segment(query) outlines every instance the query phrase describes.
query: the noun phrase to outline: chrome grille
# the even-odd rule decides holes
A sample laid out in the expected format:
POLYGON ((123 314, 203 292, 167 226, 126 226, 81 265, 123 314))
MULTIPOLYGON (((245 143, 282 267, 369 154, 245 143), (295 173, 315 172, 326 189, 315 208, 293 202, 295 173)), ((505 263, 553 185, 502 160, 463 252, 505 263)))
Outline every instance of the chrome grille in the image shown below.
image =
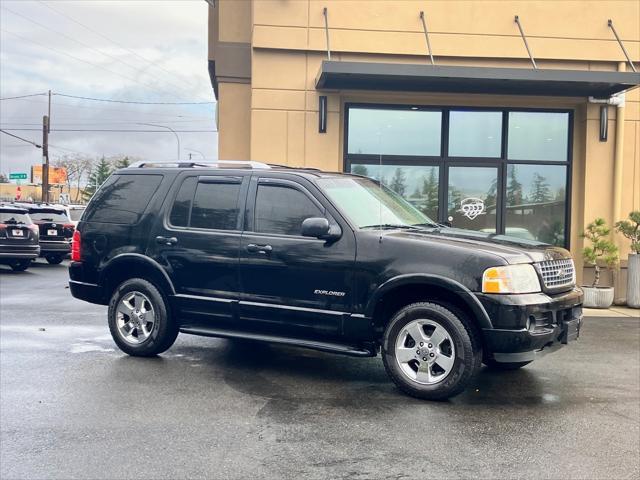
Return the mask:
POLYGON ((539 262, 536 265, 542 277, 545 287, 549 289, 571 286, 575 284, 575 267, 572 259, 562 259, 560 260, 554 260, 539 262))

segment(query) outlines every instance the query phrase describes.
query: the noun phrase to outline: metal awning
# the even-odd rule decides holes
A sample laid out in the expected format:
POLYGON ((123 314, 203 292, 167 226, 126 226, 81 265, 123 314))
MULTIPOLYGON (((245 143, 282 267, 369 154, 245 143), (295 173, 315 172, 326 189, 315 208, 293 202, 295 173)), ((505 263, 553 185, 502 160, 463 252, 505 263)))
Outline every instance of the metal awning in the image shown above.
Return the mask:
POLYGON ((640 73, 623 72, 512 68, 449 66, 360 62, 323 61, 316 82, 316 89, 404 91, 425 92, 530 95, 607 98, 614 94, 640 85, 640 73))

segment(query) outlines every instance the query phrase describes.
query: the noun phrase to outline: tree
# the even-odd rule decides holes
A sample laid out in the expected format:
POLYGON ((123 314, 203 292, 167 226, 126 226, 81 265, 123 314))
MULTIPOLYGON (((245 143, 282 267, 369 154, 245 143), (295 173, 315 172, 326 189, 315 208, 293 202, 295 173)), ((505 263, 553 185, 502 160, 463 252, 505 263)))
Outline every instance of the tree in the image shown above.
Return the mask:
POLYGON ((487 210, 491 207, 495 207, 497 204, 497 178, 494 178, 491 183, 486 195, 485 202, 484 202, 486 206, 487 210))
POLYGON ((0 183, 10 183, 10 182, 6 174, 2 173, 0 173, 0 183))
POLYGON ((438 179, 436 175, 436 168, 431 168, 428 177, 423 177, 422 193, 424 198, 422 208, 421 206, 421 211, 427 215, 437 212, 438 202, 438 189, 439 191, 438 179))
POLYGON ((132 164, 129 157, 125 155, 124 157, 113 157, 111 160, 112 165, 114 170, 116 169, 125 168, 132 164))
POLYGON ((80 191, 80 186, 85 180, 90 171, 93 160, 89 157, 82 155, 65 155, 55 160, 54 166, 65 168, 67 175, 66 183, 70 192, 73 184, 75 183, 76 191, 74 202, 77 202, 80 191))
POLYGON ((366 166, 364 165, 355 165, 352 169, 352 173, 356 175, 367 176, 369 176, 368 170, 366 166))
POLYGON ((509 170, 508 178, 507 193, 507 205, 511 206, 518 205, 522 204, 523 200, 522 184, 518 181, 516 173, 516 167, 514 164, 509 170))
POLYGON ((548 202, 552 198, 549 184, 543 176, 536 172, 534 175, 533 179, 531 195, 529 201, 533 203, 543 203, 548 202))
POLYGON ((584 248, 582 253, 586 264, 594 265, 595 275, 592 287, 596 287, 599 285, 601 269, 597 261, 602 260, 609 268, 613 268, 618 262, 618 248, 608 238, 611 231, 603 218, 596 218, 593 222, 589 223, 581 236, 591 242, 591 245, 584 248))
POLYGON ((103 156, 97 165, 91 171, 87 185, 83 192, 84 200, 89 200, 95 192, 107 179, 111 174, 113 170, 111 165, 103 156))
POLYGON ((396 168, 394 175, 391 181, 390 188, 397 193, 402 196, 404 196, 406 189, 406 176, 402 168, 396 168))

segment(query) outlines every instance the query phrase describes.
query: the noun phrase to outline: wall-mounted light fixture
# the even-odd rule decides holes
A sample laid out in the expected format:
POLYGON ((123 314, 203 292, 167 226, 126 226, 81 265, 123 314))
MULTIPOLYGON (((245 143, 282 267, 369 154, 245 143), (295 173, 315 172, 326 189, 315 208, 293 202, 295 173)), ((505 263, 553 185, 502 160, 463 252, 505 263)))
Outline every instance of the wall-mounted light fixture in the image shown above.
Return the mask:
POLYGON ((319 133, 326 133, 327 127, 327 96, 320 95, 319 98, 319 133))
POLYGON ((600 131, 599 138, 601 142, 606 142, 608 137, 608 105, 600 105, 600 131))

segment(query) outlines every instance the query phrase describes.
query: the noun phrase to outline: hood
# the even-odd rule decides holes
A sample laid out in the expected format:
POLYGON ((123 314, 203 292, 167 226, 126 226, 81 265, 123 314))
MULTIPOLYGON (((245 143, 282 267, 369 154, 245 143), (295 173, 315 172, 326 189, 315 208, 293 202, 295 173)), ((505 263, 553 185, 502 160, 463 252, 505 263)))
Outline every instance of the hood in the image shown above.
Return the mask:
POLYGON ((392 236, 399 239, 403 238, 428 242, 445 242, 458 247, 467 247, 474 250, 480 251, 500 257, 510 264, 528 263, 567 258, 571 258, 571 254, 566 249, 533 240, 524 239, 516 237, 447 227, 419 230, 407 230, 388 232, 384 236, 392 236))

